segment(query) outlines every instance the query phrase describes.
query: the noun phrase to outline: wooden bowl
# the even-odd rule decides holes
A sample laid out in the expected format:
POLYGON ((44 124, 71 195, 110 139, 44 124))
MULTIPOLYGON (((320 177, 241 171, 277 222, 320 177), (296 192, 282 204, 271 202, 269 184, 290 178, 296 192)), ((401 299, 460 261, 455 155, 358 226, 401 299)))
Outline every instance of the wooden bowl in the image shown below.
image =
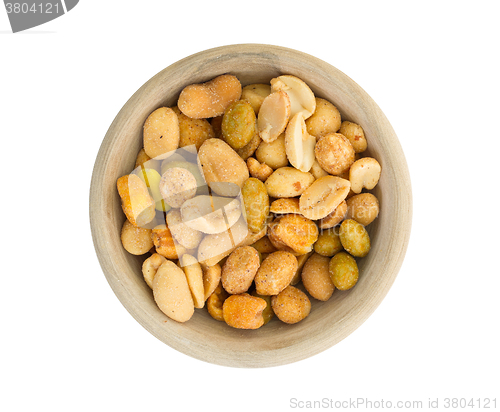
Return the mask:
POLYGON ((111 287, 121 302, 133 317, 152 334, 176 350, 201 360, 221 365, 237 367, 265 367, 287 364, 310 357, 331 347, 349 335, 365 321, 383 300, 394 281, 405 255, 411 228, 412 199, 409 173, 402 149, 395 133, 387 119, 375 102, 350 78, 332 66, 310 55, 282 47, 254 44, 244 44, 219 47, 195 54, 171 65, 146 82, 125 104, 112 123, 102 143, 94 167, 90 192, 90 217, 93 240, 101 267, 111 287), (198 309, 188 322, 181 324, 166 317, 155 304, 151 291, 142 278, 141 267, 144 257, 131 255, 122 248, 119 232, 125 219, 116 187, 117 179, 133 170, 136 157, 142 146, 142 130, 144 121, 151 112, 161 106, 175 106, 181 90, 189 84, 206 81, 224 73, 235 74, 243 84, 264 83, 281 74, 292 74, 304 80, 317 96, 331 101, 338 107, 343 119, 358 123, 363 127, 369 144, 369 154, 377 159, 382 166, 382 174, 378 185, 373 191, 380 201, 380 215, 368 228, 372 241, 372 249, 366 258, 358 259, 360 278, 356 286, 348 291, 336 291, 328 302, 319 302, 312 298, 312 311, 306 319, 294 325, 285 324, 275 318, 267 325, 257 330, 238 330, 212 319, 205 309, 198 309))

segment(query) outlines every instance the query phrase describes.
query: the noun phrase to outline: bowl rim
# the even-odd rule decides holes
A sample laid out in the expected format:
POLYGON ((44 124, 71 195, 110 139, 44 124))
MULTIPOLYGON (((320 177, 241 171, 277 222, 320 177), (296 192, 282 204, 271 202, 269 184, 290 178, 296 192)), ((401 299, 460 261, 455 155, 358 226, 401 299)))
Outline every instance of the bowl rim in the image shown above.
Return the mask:
POLYGON ((91 181, 89 201, 89 210, 92 238, 101 268, 109 284, 117 297, 130 314, 147 330, 166 344, 185 354, 204 361, 225 366, 246 367, 263 367, 283 365, 305 359, 333 346, 348 336, 368 319, 388 293, 401 267, 408 245, 411 231, 412 215, 412 198, 411 183, 407 163, 400 143, 390 123, 380 108, 366 92, 349 77, 333 66, 318 58, 297 50, 273 45, 248 43, 222 46, 201 51, 186 57, 170 65, 151 78, 132 95, 120 110, 111 124, 100 146, 95 162, 91 181), (392 150, 396 152, 398 170, 405 184, 401 186, 399 196, 403 206, 399 213, 399 218, 403 226, 391 243, 394 259, 387 268, 387 280, 377 296, 361 308, 354 321, 347 325, 333 337, 326 337, 320 345, 312 345, 301 347, 299 351, 290 351, 273 361, 271 353, 253 354, 255 358, 250 362, 246 361, 238 362, 233 359, 219 359, 209 354, 195 350, 180 337, 160 335, 155 327, 155 320, 141 307, 141 303, 133 299, 117 277, 117 269, 112 254, 107 251, 107 242, 103 238, 103 231, 98 222, 98 217, 104 215, 102 195, 102 170, 111 144, 119 129, 126 121, 125 117, 143 94, 148 91, 149 87, 160 79, 168 78, 170 73, 175 73, 185 65, 200 64, 211 59, 216 59, 229 53, 233 55, 241 55, 266 52, 278 55, 283 54, 299 61, 307 61, 309 65, 316 67, 326 73, 332 73, 363 100, 369 102, 370 109, 384 128, 388 131, 387 139, 391 142, 392 150))

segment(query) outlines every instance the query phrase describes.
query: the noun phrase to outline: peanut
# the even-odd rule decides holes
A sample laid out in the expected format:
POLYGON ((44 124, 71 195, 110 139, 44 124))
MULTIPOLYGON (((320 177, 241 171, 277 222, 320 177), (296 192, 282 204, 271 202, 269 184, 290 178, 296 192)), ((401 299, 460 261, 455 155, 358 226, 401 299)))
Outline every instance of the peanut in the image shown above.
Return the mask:
POLYGON ((330 258, 314 253, 307 261, 302 271, 302 282, 307 291, 312 297, 321 301, 327 301, 333 294, 335 287, 331 279, 329 271, 329 266, 330 258))
POLYGON ((207 268, 203 272, 204 299, 207 300, 211 294, 215 291, 216 287, 220 284, 222 270, 220 264, 216 264, 212 266, 207 268))
POLYGON ((223 312, 223 305, 225 301, 230 295, 224 290, 219 282, 214 291, 208 298, 206 304, 209 314, 215 319, 219 321, 224 321, 223 312))
POLYGON ((276 251, 278 252, 271 253, 262 263, 256 274, 255 279, 256 290, 259 295, 275 295, 282 291, 285 287, 289 285, 298 267, 297 258, 289 252, 281 251, 276 251))
POLYGON ((326 176, 317 180, 303 192, 299 200, 300 210, 305 217, 314 220, 322 219, 332 213, 346 197, 349 192, 350 186, 350 181, 334 176, 326 176))
POLYGON ((377 184, 380 178, 381 172, 381 167, 377 160, 367 157, 357 160, 351 167, 349 173, 349 179, 351 183, 351 188, 353 192, 357 194, 361 193, 362 189, 365 188, 369 190, 373 189, 377 184))
POLYGON ((338 132, 341 125, 341 116, 337 108, 330 102, 324 99, 316 98, 316 108, 312 116, 306 120, 307 132, 317 138, 326 134, 338 132))
POLYGON ((369 193, 362 193, 351 197, 346 202, 347 210, 346 219, 353 219, 364 226, 368 225, 374 221, 378 215, 379 211, 379 203, 377 198, 373 194, 369 193))
POLYGON ((302 112, 299 112, 291 118, 286 129, 285 138, 285 148, 287 157, 292 166, 304 172, 309 172, 315 160, 315 150, 316 138, 308 133, 306 127, 302 112))
POLYGON ((367 148, 367 141, 365 137, 364 132, 361 126, 355 123, 347 121, 343 121, 340 127, 340 133, 346 137, 350 142, 354 149, 356 153, 364 152, 367 148))
POLYGON ((258 179, 263 182, 265 182, 273 172, 273 169, 264 163, 260 163, 255 159, 250 156, 247 160, 247 165, 249 172, 251 176, 258 179))
POLYGON ((203 280, 203 273, 200 265, 197 260, 193 255, 185 254, 180 257, 179 262, 181 267, 185 274, 193 300, 195 308, 202 308, 205 302, 205 298, 203 280))
POLYGON ((184 223, 183 224, 181 213, 179 209, 173 209, 167 214, 166 219, 168 227, 174 239, 181 245, 188 249, 193 249, 197 247, 202 240, 203 234, 199 231, 190 227, 184 223))
POLYGON ((143 276, 148 286, 152 289, 153 287, 153 280, 159 267, 163 263, 166 261, 166 258, 156 253, 154 253, 143 262, 142 269, 143 276))
POLYGON ((256 329, 260 327, 264 324, 263 312, 267 305, 266 300, 245 293, 243 294, 228 296, 223 305, 223 317, 225 321, 229 326, 240 329, 256 329))
POLYGON ((288 324, 294 324, 304 319, 309 315, 311 308, 311 302, 305 293, 293 286, 288 286, 276 296, 273 296, 271 300, 273 311, 280 320, 288 324))
POLYGON ((214 192, 222 196, 232 197, 237 196, 244 182, 248 179, 249 175, 248 169, 244 160, 226 143, 219 139, 207 139, 200 148, 198 155, 198 161, 207 183, 214 192))
POLYGON ((191 199, 196 195, 197 187, 197 183, 195 178, 191 172, 184 168, 175 167, 169 169, 162 175, 159 186, 160 193, 168 205, 175 208, 180 208, 185 201, 191 199))
POLYGON ((251 285, 260 266, 259 254, 256 249, 249 246, 243 246, 235 249, 229 256, 222 268, 222 275, 221 277, 222 285, 227 292, 231 294, 238 294, 246 292, 251 285))
POLYGON ((297 77, 290 75, 283 75, 271 80, 271 92, 285 92, 289 98, 291 109, 291 117, 300 112, 306 120, 308 118, 314 113, 316 106, 316 101, 313 93, 307 84, 297 77))
POLYGON ((258 147, 255 153, 257 159, 260 163, 264 163, 273 169, 277 169, 288 165, 288 159, 286 154, 285 143, 285 133, 282 133, 275 141, 269 142, 262 141, 258 147))
POLYGON ((162 107, 157 109, 149 115, 144 124, 143 131, 143 140, 145 153, 152 159, 164 159, 168 157, 179 147, 180 134, 178 118, 172 108, 162 107))
POLYGON ((318 238, 318 229, 315 223, 301 215, 295 214, 288 214, 275 219, 269 226, 268 231, 269 229, 268 237, 275 247, 286 250, 289 248, 298 255, 304 254, 310 252, 318 238))
POLYGON ((280 91, 269 94, 264 100, 260 108, 257 121, 257 125, 260 136, 264 142, 271 142, 277 139, 280 134, 284 132, 290 116, 291 111, 290 100, 288 96, 285 92, 280 91))
POLYGON ((153 243, 151 237, 151 229, 141 227, 137 227, 133 225, 127 220, 123 224, 120 237, 122 244, 126 251, 134 255, 141 255, 146 253, 153 247, 153 243))
POLYGON ((337 133, 329 133, 319 138, 315 147, 315 154, 319 164, 326 172, 334 175, 338 175, 347 170, 354 163, 355 157, 355 151, 348 139, 341 134, 337 133))
POLYGON ((318 224, 321 229, 327 229, 335 226, 339 224, 346 218, 347 214, 348 207, 348 203, 344 200, 328 215, 320 220, 318 224))
POLYGON ((249 102, 254 110, 256 115, 258 114, 263 101, 271 92, 271 88, 270 85, 262 84, 252 84, 245 86, 242 90, 241 99, 249 102))
POLYGON ((158 269, 153 281, 153 293, 154 299, 161 311, 173 320, 180 322, 184 322, 190 319, 194 313, 194 305, 192 297, 186 277, 183 271, 172 262, 167 259, 158 269))
POLYGON ((269 213, 269 197, 267 193, 265 185, 259 180, 255 178, 249 178, 244 184, 241 191, 245 208, 245 214, 249 230, 254 233, 257 233, 263 230, 265 224, 269 213))
POLYGON ((142 227, 146 225, 154 219, 156 215, 155 208, 155 202, 149 193, 146 185, 136 174, 131 174, 120 177, 117 181, 117 187, 121 200, 122 209, 130 223, 135 226, 142 227))
POLYGON ((226 74, 217 77, 205 83, 199 84, 193 84, 184 88, 180 94, 178 102, 178 106, 182 113, 191 118, 197 119, 221 116, 229 105, 240 98, 242 89, 239 80, 233 75, 226 74))
POLYGON ((277 198, 290 197, 300 196, 314 181, 313 175, 307 172, 303 172, 291 167, 283 167, 274 171, 266 181, 265 184, 269 196, 277 198))

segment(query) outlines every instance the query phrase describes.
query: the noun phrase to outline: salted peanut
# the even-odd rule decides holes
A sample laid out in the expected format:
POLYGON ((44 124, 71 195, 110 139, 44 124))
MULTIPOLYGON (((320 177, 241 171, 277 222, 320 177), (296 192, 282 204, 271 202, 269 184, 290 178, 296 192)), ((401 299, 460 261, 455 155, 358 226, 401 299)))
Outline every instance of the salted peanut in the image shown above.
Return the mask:
POLYGON ((326 229, 322 231, 319 235, 318 239, 314 245, 314 250, 316 253, 326 257, 332 257, 343 249, 339 234, 339 229, 335 227, 335 228, 326 229))
POLYGON ((211 234, 204 237, 198 248, 198 259, 204 268, 212 266, 219 262, 222 266, 222 260, 232 252, 236 247, 243 246, 248 246, 254 243, 266 235, 267 227, 265 227, 260 233, 253 233, 248 230, 245 220, 242 217, 238 222, 227 231, 219 234, 211 234))
POLYGON ((203 270, 203 279, 204 295, 204 299, 207 300, 211 294, 215 291, 216 287, 220 284, 222 269, 219 264, 215 264, 214 266, 208 267, 203 270))
POLYGON ((259 111, 257 122, 258 131, 260 136, 264 142, 271 142, 275 140, 284 132, 291 114, 290 100, 288 96, 285 92, 280 91, 269 94, 264 100, 259 111))
POLYGON ((198 162, 207 183, 214 192, 222 196, 237 196, 244 182, 248 179, 249 175, 248 169, 244 160, 225 142, 219 139, 208 139, 201 145, 198 155, 198 162))
POLYGON ((223 115, 219 116, 218 116, 211 119, 210 123, 214 131, 214 137, 217 138, 222 138, 222 123, 223 115))
POLYGON ((330 133, 321 137, 320 137, 315 146, 315 154, 319 164, 326 172, 335 175, 339 175, 343 172, 351 167, 355 160, 355 153, 353 148, 348 139, 341 134, 337 133, 330 133))
POLYGON ((315 151, 316 138, 308 133, 306 127, 302 111, 298 112, 289 122, 285 134, 285 148, 287 157, 291 165, 300 170, 307 173, 310 170, 315 159, 315 151))
POLYGON ((320 220, 318 223, 319 229, 327 229, 336 226, 342 222, 346 218, 347 214, 347 202, 344 200, 328 215, 320 220))
POLYGON ((274 171, 272 175, 266 180, 265 185, 268 192, 269 196, 276 198, 285 198, 300 196, 307 188, 313 184, 314 180, 314 176, 307 172, 303 172, 292 167, 283 167, 274 171))
POLYGON ((205 83, 199 84, 193 84, 184 88, 180 94, 178 101, 178 106, 182 113, 191 118, 197 119, 221 116, 229 105, 240 98, 242 89, 239 80, 233 75, 226 74, 217 77, 205 83))
POLYGON ((231 294, 238 294, 246 292, 251 285, 260 266, 260 261, 258 251, 250 246, 243 246, 235 249, 228 257, 222 268, 222 275, 221 277, 222 285, 227 292, 231 294))
POLYGON ((174 168, 180 168, 185 169, 191 173, 195 177, 198 188, 202 187, 206 185, 206 183, 203 177, 200 169, 197 163, 192 163, 185 160, 171 160, 175 155, 171 156, 173 157, 167 159, 162 162, 161 167, 161 176, 168 170, 174 168))
POLYGON ((311 308, 311 302, 305 293, 293 286, 289 286, 277 295, 271 298, 272 308, 278 319, 288 324, 294 324, 304 319, 309 315, 311 308))
POLYGON ((169 259, 178 259, 182 254, 186 253, 186 249, 181 245, 174 240, 170 231, 165 224, 161 224, 154 227, 151 232, 151 237, 157 253, 169 259))
POLYGON ((223 317, 225 321, 229 326, 240 329, 257 329, 264 324, 263 312, 267 305, 266 301, 264 299, 245 293, 241 294, 229 296, 225 301, 223 305, 223 317))
POLYGON ((309 118, 314 113, 316 106, 316 102, 314 94, 307 84, 297 77, 290 75, 283 75, 271 80, 271 92, 285 92, 289 97, 291 108, 291 117, 300 112, 303 114, 304 119, 309 118))
POLYGON ((242 90, 241 99, 248 101, 254 110, 256 115, 258 114, 263 101, 271 92, 271 86, 267 84, 251 84, 246 86, 242 90))
POLYGON ((332 295, 335 289, 335 287, 330 277, 329 268, 330 258, 314 253, 307 261, 302 271, 302 282, 307 291, 312 297, 321 301, 327 301, 332 295))
POLYGON ((259 295, 254 289, 251 294, 251 295, 262 299, 266 301, 267 307, 263 310, 262 314, 264 321, 264 325, 268 323, 274 316, 274 313, 272 309, 271 298, 273 297, 265 295, 259 295))
POLYGON ((349 192, 350 186, 350 181, 334 176, 326 176, 317 180, 307 189, 303 192, 299 200, 300 209, 303 215, 308 218, 314 220, 322 219, 327 216, 338 207, 340 203, 344 200, 349 192))
POLYGON ((262 263, 255 277, 256 292, 261 295, 275 295, 282 291, 285 287, 289 285, 298 267, 297 258, 291 253, 284 251, 278 251, 270 254, 262 263))
POLYGON ((201 267, 197 260, 193 255, 185 254, 180 257, 179 262, 180 266, 183 270, 185 274, 193 300, 195 308, 202 308, 205 303, 205 294, 203 280, 203 272, 201 267))
POLYGON ((277 214, 302 214, 300 210, 299 203, 299 198, 281 198, 272 202, 270 208, 270 212, 277 214))
MULTIPOLYGON (((321 167, 316 159, 315 159, 309 171, 315 178, 316 179, 318 179, 325 176, 328 176, 328 173, 324 170, 321 167)), ((347 179, 348 181, 348 176, 347 179)))
POLYGON ((316 97, 316 108, 312 116, 307 119, 306 124, 308 133, 316 137, 317 138, 328 133, 334 133, 340 130, 341 124, 341 115, 337 108, 330 102, 324 99, 316 97))
POLYGON ((256 115, 251 105, 245 100, 239 100, 232 103, 225 110, 221 126, 222 130, 222 139, 228 143, 233 149, 237 150, 243 148, 252 139, 256 132, 256 115))
POLYGON ((166 261, 166 258, 156 253, 154 253, 143 262, 142 269, 143 276, 147 285, 152 289, 153 287, 153 280, 159 267, 166 261))
POLYGON ((184 168, 175 167, 169 169, 162 175, 159 186, 161 195, 168 205, 175 208, 180 208, 185 201, 191 199, 196 195, 197 185, 196 179, 191 172, 184 168))
POLYGON ((257 233, 264 229, 269 212, 269 197, 265 185, 258 179, 252 177, 252 178, 247 179, 242 188, 241 192, 244 204, 245 215, 248 227, 251 232, 257 233))
POLYGON ((144 123, 143 132, 143 144, 145 152, 151 159, 165 159, 175 150, 179 147, 180 134, 178 118, 173 109, 165 107, 161 107, 150 114, 144 123))
POLYGON ((156 214, 155 209, 155 204, 154 200, 150 195, 146 185, 136 174, 131 174, 120 177, 117 181, 117 187, 121 200, 122 209, 128 220, 132 225, 140 227, 144 226, 153 220, 156 214))
POLYGON ((179 139, 179 147, 184 147, 192 145, 195 145, 198 151, 204 141, 210 138, 214 138, 215 134, 211 124, 207 120, 190 118, 181 112, 178 107, 174 107, 173 110, 176 114, 178 118, 180 138, 179 139))
POLYGON ((367 148, 367 141, 365 137, 364 132, 361 126, 357 124, 347 121, 345 121, 341 124, 339 132, 343 135, 349 140, 353 147, 356 153, 364 152, 367 148))
POLYGON ((262 140, 258 134, 258 132, 256 132, 250 141, 243 147, 237 150, 238 155, 244 160, 246 160, 255 153, 255 152, 259 146, 261 144, 262 140))
POLYGON ((223 311, 223 305, 225 301, 230 295, 222 288, 220 281, 214 291, 208 298, 206 304, 209 314, 216 320, 224 322, 223 311))
POLYGON ((273 169, 264 163, 260 163, 255 159, 250 156, 247 160, 247 165, 249 172, 251 176, 258 179, 263 182, 265 182, 269 176, 273 173, 273 169))
POLYGON ((302 255, 296 256, 298 264, 298 267, 296 272, 290 283, 293 286, 297 284, 301 281, 301 274, 304 266, 308 259, 314 252, 312 251, 310 252, 302 255))
POLYGON ((277 169, 288 165, 288 159, 286 155, 285 142, 285 133, 282 133, 277 139, 273 141, 268 143, 264 141, 261 142, 255 153, 257 159, 260 163, 264 163, 273 169, 277 169))
POLYGON ((228 198, 217 196, 200 195, 188 200, 184 202, 180 210, 183 223, 187 226, 198 231, 209 234, 221 233, 226 231, 236 223, 241 215, 241 205, 238 198, 228 198))
POLYGON ((329 273, 334 286, 339 290, 347 290, 352 288, 357 283, 359 275, 358 267, 356 261, 352 256, 345 252, 340 252, 331 259, 329 263, 329 273))
POLYGON ((380 178, 381 172, 381 167, 377 160, 373 158, 367 157, 358 160, 351 166, 349 174, 349 179, 351 183, 351 188, 353 192, 357 194, 361 193, 362 189, 365 188, 369 190, 373 189, 377 184, 380 178))
POLYGON ((369 253, 371 246, 369 235, 363 225, 352 219, 347 219, 342 222, 339 229, 340 240, 345 250, 355 257, 364 257, 369 253))
POLYGON ((153 293, 154 299, 161 311, 166 315, 172 319, 179 322, 184 322, 190 319, 194 313, 194 304, 187 280, 184 271, 171 261, 167 260, 158 268, 153 280, 153 293))
POLYGON ((121 230, 121 240, 122 244, 126 251, 134 255, 141 255, 146 253, 152 248, 153 244, 151 237, 151 229, 141 227, 137 227, 133 225, 126 219, 121 230))
POLYGON ((254 248, 262 255, 267 254, 269 254, 276 251, 277 250, 272 244, 267 236, 264 236, 256 242, 250 245, 254 248))
POLYGON ((173 209, 166 215, 166 221, 169 229, 173 237, 176 241, 187 249, 193 249, 197 247, 203 238, 203 234, 199 231, 190 227, 183 222, 181 213, 179 209, 173 209))
POLYGON ((297 214, 288 214, 274 220, 268 227, 268 236, 273 245, 280 250, 283 245, 291 249, 299 255, 307 253, 313 249, 313 244, 318 240, 318 229, 315 223, 301 215, 297 214))
POLYGON ((369 193, 362 193, 351 197, 348 199, 346 204, 347 210, 346 219, 353 219, 364 226, 366 226, 373 222, 378 215, 379 211, 379 203, 377 198, 373 194, 369 193))

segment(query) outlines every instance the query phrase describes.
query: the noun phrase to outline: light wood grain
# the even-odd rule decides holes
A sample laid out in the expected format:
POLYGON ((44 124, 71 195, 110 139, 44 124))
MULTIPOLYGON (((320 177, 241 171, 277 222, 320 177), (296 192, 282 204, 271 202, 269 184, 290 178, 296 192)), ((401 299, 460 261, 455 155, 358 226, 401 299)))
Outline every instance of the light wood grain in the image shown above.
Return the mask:
POLYGON ((350 78, 332 66, 312 56, 294 50, 268 45, 247 44, 220 47, 192 55, 166 68, 143 85, 125 104, 112 123, 103 141, 95 162, 90 191, 90 218, 94 245, 103 271, 116 296, 135 319, 157 338, 179 351, 198 359, 216 364, 237 367, 266 367, 286 364, 310 357, 331 347, 349 335, 369 317, 387 294, 397 275, 407 249, 411 226, 412 202, 410 178, 404 155, 396 135, 387 119, 375 102, 350 78), (364 129, 369 145, 369 153, 379 161, 383 169, 380 182, 373 192, 380 200, 380 217, 368 227, 372 240, 372 249, 366 258, 359 260, 360 278, 355 288, 345 292, 335 291, 329 302, 320 302, 312 299, 312 310, 309 317, 295 325, 287 325, 275 319, 263 328, 253 331, 237 330, 212 319, 205 310, 198 310, 188 322, 181 324, 167 318, 157 307, 153 300, 151 291, 142 278, 141 265, 144 258, 130 255, 123 248, 120 241, 120 228, 125 218, 120 207, 120 201, 116 188, 116 180, 133 169, 136 156, 142 145, 142 126, 147 116, 157 107, 175 105, 180 91, 188 84, 205 81, 224 73, 235 74, 243 84, 264 83, 281 74, 293 74, 304 80, 318 96, 333 102, 339 109, 343 119, 359 123, 364 129))

